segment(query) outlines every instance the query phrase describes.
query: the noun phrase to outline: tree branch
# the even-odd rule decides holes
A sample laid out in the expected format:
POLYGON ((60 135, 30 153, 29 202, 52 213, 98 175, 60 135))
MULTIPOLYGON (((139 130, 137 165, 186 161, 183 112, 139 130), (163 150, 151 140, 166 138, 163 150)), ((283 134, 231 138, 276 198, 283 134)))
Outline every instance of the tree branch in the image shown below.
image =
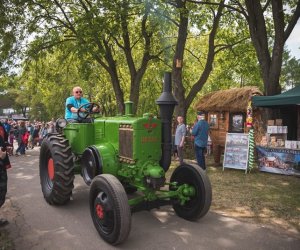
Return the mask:
POLYGON ((298 1, 297 4, 296 9, 285 31, 284 32, 284 40, 286 43, 286 41, 290 35, 294 28, 297 23, 300 16, 300 1, 298 1))
POLYGON ((77 35, 76 29, 75 28, 72 23, 69 19, 66 13, 60 3, 56 0, 54 0, 54 1, 56 5, 61 11, 63 14, 73 33, 77 35))
POLYGON ((244 38, 234 43, 230 44, 221 44, 215 45, 215 48, 219 48, 215 50, 215 54, 219 53, 219 52, 229 48, 231 49, 236 45, 248 39, 249 39, 249 37, 245 37, 247 38, 244 38))
POLYGON ((155 8, 155 13, 163 17, 167 20, 168 20, 176 26, 179 27, 179 23, 175 21, 175 20, 168 16, 162 13, 161 13, 156 9, 155 8))
POLYGON ((269 5, 272 0, 268 0, 265 5, 266 6, 262 7, 262 12, 265 12, 269 5))
MULTIPOLYGON (((225 4, 207 1, 201 1, 191 0, 187 0, 185 1, 197 4, 201 4, 212 5, 216 6, 216 5, 228 8, 229 9, 233 10, 244 15, 246 15, 246 11, 245 13, 244 8, 239 9, 227 4, 225 4)), ((242 7, 241 5, 238 6, 242 7)))

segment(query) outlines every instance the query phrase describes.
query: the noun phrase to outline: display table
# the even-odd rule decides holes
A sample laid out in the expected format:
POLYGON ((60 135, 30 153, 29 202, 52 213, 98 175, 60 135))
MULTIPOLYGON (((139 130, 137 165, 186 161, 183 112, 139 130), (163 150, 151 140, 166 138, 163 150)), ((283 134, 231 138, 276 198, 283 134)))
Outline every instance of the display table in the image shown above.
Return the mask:
POLYGON ((256 146, 257 153, 258 157, 258 166, 261 172, 262 171, 287 175, 300 175, 300 149, 294 149, 280 148, 268 147, 256 146))

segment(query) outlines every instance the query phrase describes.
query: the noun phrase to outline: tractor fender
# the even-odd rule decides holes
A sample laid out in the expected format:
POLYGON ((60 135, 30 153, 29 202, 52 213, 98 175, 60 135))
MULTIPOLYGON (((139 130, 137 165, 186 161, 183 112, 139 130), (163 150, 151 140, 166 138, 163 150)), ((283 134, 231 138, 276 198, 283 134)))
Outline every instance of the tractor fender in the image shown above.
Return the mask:
POLYGON ((98 175, 103 173, 102 162, 101 156, 99 152, 95 146, 88 146, 84 151, 81 157, 81 174, 84 180, 87 185, 90 185, 94 177, 98 175))
POLYGON ((100 156, 100 162, 102 173, 100 174, 111 174, 115 176, 117 176, 119 170, 121 166, 121 164, 118 157, 118 152, 117 150, 112 143, 106 142, 107 143, 103 143, 96 145, 94 145, 94 147, 98 152, 100 156))

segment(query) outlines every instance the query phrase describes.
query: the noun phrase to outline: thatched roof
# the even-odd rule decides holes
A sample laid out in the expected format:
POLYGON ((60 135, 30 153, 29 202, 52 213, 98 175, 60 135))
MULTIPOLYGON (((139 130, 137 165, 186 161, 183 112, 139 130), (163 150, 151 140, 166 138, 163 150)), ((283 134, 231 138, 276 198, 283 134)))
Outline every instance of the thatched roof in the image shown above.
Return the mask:
POLYGON ((241 112, 245 112, 247 107, 248 102, 251 96, 256 95, 262 95, 262 93, 257 87, 253 86, 247 86, 249 87, 235 88, 225 90, 221 90, 210 93, 204 96, 195 104, 196 110, 211 111, 220 111, 241 112))

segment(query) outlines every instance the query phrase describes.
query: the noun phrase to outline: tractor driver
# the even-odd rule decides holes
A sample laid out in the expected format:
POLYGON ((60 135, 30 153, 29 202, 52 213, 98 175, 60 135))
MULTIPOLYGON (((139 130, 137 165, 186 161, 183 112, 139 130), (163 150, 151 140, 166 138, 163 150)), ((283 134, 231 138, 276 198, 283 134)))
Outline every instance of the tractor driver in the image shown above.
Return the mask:
MULTIPOLYGON (((84 119, 80 119, 82 118, 78 117, 78 109, 83 105, 89 103, 88 99, 82 97, 83 92, 82 91, 81 87, 77 86, 73 88, 73 96, 68 97, 66 100, 65 115, 65 119, 69 122, 89 122, 91 121, 90 118, 84 119)), ((99 107, 94 107, 93 110, 93 112, 95 112, 99 111, 98 108, 99 107)), ((84 108, 80 108, 83 110, 79 110, 83 112, 85 111, 84 108)))

